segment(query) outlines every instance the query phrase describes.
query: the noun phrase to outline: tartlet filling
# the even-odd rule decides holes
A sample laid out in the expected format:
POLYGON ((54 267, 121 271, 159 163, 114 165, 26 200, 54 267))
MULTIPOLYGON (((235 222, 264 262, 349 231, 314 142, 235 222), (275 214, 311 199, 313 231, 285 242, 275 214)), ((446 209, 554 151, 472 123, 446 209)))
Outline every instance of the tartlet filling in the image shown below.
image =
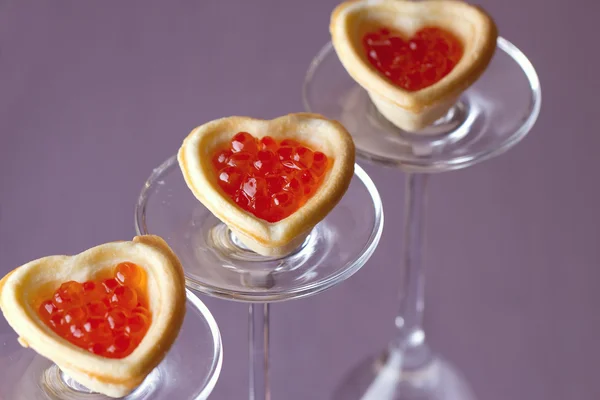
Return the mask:
POLYGON ((314 193, 321 184, 330 165, 330 159, 323 153, 291 139, 278 141, 269 136, 258 139, 247 132, 238 132, 227 145, 215 152, 212 161, 220 188, 241 208, 257 217, 270 222, 277 222, 287 217, 300 208, 314 193))
POLYGON ((69 281, 62 283, 50 298, 42 299, 37 309, 42 320, 56 333, 73 344, 98 355, 110 358, 123 358, 132 353, 142 340, 151 325, 152 317, 149 307, 145 270, 132 262, 123 262, 115 266, 111 277, 83 282, 69 281))
POLYGON ((395 85, 408 91, 418 91, 434 84, 450 73, 463 56, 463 45, 452 33, 437 27, 425 27, 419 30, 410 39, 386 27, 382 27, 364 34, 362 42, 366 56, 371 65, 382 75, 395 85))

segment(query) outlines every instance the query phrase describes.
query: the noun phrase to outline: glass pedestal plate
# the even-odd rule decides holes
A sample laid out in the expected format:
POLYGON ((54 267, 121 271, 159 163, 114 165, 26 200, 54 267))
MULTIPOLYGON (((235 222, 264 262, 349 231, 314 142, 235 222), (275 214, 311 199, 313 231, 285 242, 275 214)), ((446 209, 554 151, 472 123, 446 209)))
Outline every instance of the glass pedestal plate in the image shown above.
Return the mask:
MULTIPOLYGON (((223 353, 220 333, 216 322, 208 309, 191 291, 187 290, 186 315, 178 338, 163 361, 152 371, 138 388, 123 399, 132 400, 166 399, 191 400, 205 400, 212 391, 218 379, 221 370, 223 353)), ((107 400, 112 398, 90 391, 62 372, 55 364, 31 350, 21 347, 17 341, 17 336, 7 324, 3 322, 0 327, 0 400, 107 400)))
POLYGON ((269 328, 269 304, 314 295, 347 279, 363 266, 375 250, 383 230, 383 214, 381 200, 373 182, 357 164, 349 189, 338 205, 311 232, 303 244, 290 255, 283 257, 265 257, 248 250, 227 227, 196 199, 186 185, 175 156, 154 170, 143 189, 137 204, 135 224, 138 234, 154 234, 162 236, 176 253, 184 267, 187 285, 191 288, 212 296, 249 303, 250 399, 270 399, 268 366, 269 328))
POLYGON ((416 133, 405 132, 394 126, 380 114, 370 100, 367 92, 350 77, 339 60, 330 42, 324 47, 311 62, 303 87, 303 101, 307 111, 318 113, 341 122, 353 136, 359 156, 376 164, 396 167, 406 172, 405 211, 403 252, 400 265, 402 280, 399 313, 395 320, 397 335, 381 353, 362 363, 349 373, 334 394, 335 400, 436 400, 447 399, 470 400, 474 398, 468 386, 457 371, 428 347, 422 325, 424 306, 424 226, 428 176, 432 173, 464 168, 501 154, 522 140, 534 125, 541 107, 541 94, 539 81, 535 69, 523 53, 506 39, 498 38, 496 52, 486 71, 477 82, 464 92, 458 101, 445 116, 423 131, 416 133))

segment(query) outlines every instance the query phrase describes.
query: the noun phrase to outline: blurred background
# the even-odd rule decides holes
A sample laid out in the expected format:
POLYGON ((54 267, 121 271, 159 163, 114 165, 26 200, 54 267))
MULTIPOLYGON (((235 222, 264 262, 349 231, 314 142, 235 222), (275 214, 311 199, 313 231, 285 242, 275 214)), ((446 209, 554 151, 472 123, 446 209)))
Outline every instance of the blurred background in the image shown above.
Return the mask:
MULTIPOLYGON (((268 118, 302 110, 300 91, 306 69, 315 53, 329 40, 328 21, 336 0, 79 1, 38 2, 27 0, 0 0, 0 275, 25 262, 45 255, 76 253, 99 243, 133 238, 133 208, 143 184, 153 168, 173 154, 192 128, 212 119, 235 114, 268 118)), ((480 400, 591 400, 600 398, 597 370, 600 354, 600 289, 600 230, 597 113, 600 63, 596 28, 600 5, 591 1, 526 0, 480 1, 495 18, 502 34, 527 54, 540 75, 543 96, 542 111, 535 127, 523 142, 503 156, 461 171, 435 175, 430 184, 425 327, 432 346, 461 369, 480 400)), ((380 349, 393 334, 400 275, 397 265, 401 240, 403 173, 362 163, 380 188, 386 213, 386 224, 380 246, 366 267, 344 284, 312 298, 272 306, 272 398, 289 400, 328 399, 346 372, 366 356, 380 349)), ((247 398, 247 305, 200 296, 220 324, 225 349, 224 368, 211 400, 247 398)), ((10 329, 2 318, 0 332, 10 329)))

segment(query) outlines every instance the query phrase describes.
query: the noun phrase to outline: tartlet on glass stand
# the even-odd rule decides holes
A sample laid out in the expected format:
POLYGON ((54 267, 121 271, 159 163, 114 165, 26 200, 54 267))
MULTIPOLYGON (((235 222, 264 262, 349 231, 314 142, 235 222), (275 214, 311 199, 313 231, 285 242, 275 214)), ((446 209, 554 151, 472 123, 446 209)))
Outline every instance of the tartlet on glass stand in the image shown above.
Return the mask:
POLYGON ((404 238, 401 267, 402 284, 399 316, 395 319, 397 335, 383 352, 357 366, 339 386, 334 397, 341 400, 433 399, 472 398, 467 385, 453 367, 428 348, 422 327, 424 275, 423 255, 425 204, 429 174, 464 168, 503 153, 524 138, 536 121, 541 105, 540 85, 535 69, 523 53, 506 39, 499 37, 493 19, 482 9, 463 2, 448 0, 427 0, 415 2, 400 0, 359 0, 341 3, 332 13, 330 28, 332 42, 325 45, 313 60, 307 72, 302 92, 305 109, 340 121, 353 136, 358 156, 376 164, 398 168, 406 172, 404 238))
POLYGON ((461 93, 480 77, 490 62, 496 47, 497 29, 492 19, 480 9, 459 1, 431 0, 422 2, 404 1, 349 1, 338 6, 332 14, 330 29, 332 42, 339 59, 350 76, 364 88, 378 111, 398 128, 411 132, 422 131, 446 114, 456 102, 461 93))
POLYGON ((140 233, 158 234, 167 239, 184 266, 187 286, 216 297, 249 303, 250 399, 270 399, 268 379, 269 303, 306 297, 323 291, 347 279, 365 264, 376 248, 383 228, 383 211, 378 192, 369 177, 354 161, 355 152, 352 138, 341 124, 316 114, 296 113, 269 120, 241 117, 230 117, 209 122, 195 129, 186 137, 177 155, 170 158, 153 172, 144 186, 136 207, 136 230, 140 233))
POLYGON ((249 248, 264 256, 285 256, 302 244, 313 227, 329 213, 345 193, 353 176, 355 151, 351 137, 340 124, 309 114, 294 114, 267 121, 244 117, 230 117, 210 122, 195 129, 187 136, 178 153, 178 160, 187 184, 199 201, 232 230, 235 235, 249 248))
POLYGON ((0 361, 7 370, 15 362, 19 375, 18 381, 0 381, 0 394, 12 399, 48 398, 53 399, 101 399, 112 398, 143 399, 162 393, 184 399, 206 398, 216 383, 220 370, 222 355, 219 331, 208 310, 193 294, 187 292, 181 264, 165 241, 156 235, 137 236, 131 241, 111 242, 94 247, 74 256, 50 256, 32 261, 13 270, 0 281, 0 308, 9 325, 17 333, 21 351, 10 345, 2 348, 0 361), (206 343, 197 347, 205 358, 201 363, 190 356, 181 358, 185 337, 205 335, 206 343), (185 378, 184 369, 195 365, 201 373, 192 380, 182 383, 173 380, 185 378), (168 359, 174 357, 179 359, 177 365, 168 359))

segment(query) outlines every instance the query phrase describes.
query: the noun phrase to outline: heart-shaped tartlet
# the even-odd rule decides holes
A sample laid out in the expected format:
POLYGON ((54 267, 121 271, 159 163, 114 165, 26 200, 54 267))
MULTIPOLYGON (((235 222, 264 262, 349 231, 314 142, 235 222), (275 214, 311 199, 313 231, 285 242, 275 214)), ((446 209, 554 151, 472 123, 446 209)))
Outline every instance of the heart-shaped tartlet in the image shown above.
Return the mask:
POLYGON ((60 369, 91 390, 112 397, 123 397, 136 388, 164 357, 177 337, 184 318, 186 296, 183 270, 179 261, 166 243, 159 236, 136 236, 133 241, 113 242, 94 247, 74 256, 51 256, 32 261, 12 271, 0 281, 0 307, 7 321, 19 336, 19 342, 54 362, 60 369))
POLYGON ((312 228, 328 214, 343 196, 349 186, 354 170, 355 148, 351 137, 342 125, 316 114, 296 113, 270 120, 263 120, 246 117, 229 117, 209 122, 194 129, 185 139, 178 153, 178 161, 187 185, 199 201, 232 230, 244 244, 257 253, 267 256, 282 256, 290 253, 302 243, 312 228))
POLYGON ((456 0, 431 0, 417 1, 395 0, 356 0, 342 3, 332 13, 330 27, 332 42, 340 60, 352 78, 368 91, 370 98, 382 115, 399 128, 415 132, 421 130, 446 114, 464 90, 477 80, 487 67, 495 51, 497 35, 497 28, 490 16, 478 7, 456 0))

